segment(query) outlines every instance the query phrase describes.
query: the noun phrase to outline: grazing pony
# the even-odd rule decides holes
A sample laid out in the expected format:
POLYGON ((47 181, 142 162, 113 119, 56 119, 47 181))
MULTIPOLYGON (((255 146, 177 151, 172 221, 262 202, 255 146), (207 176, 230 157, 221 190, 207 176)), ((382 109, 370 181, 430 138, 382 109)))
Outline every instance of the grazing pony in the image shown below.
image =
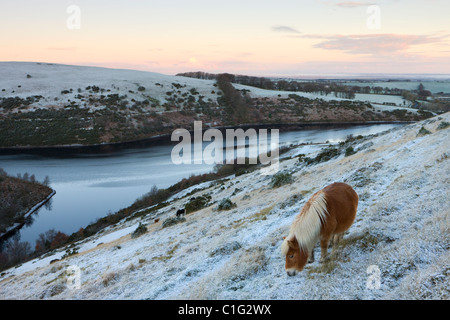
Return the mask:
POLYGON ((302 271, 309 257, 309 262, 314 261, 313 248, 320 238, 321 254, 321 263, 327 258, 327 251, 330 238, 333 236, 333 250, 336 248, 345 231, 350 228, 356 216, 358 201, 358 195, 350 186, 344 183, 333 183, 314 194, 304 206, 301 211, 296 217, 290 229, 290 233, 284 240, 281 247, 282 254, 286 257, 285 269, 289 276, 293 276, 302 271))
POLYGON ((182 209, 177 210, 176 215, 177 217, 185 215, 186 212, 184 208, 182 209))

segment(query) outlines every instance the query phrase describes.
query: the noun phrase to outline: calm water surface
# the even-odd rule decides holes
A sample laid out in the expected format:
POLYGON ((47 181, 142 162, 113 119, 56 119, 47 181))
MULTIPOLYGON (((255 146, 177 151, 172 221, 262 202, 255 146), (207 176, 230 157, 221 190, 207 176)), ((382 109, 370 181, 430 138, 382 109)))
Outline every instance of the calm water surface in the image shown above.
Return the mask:
MULTIPOLYGON (((29 241, 33 248, 38 235, 50 229, 58 230, 70 234, 104 216, 129 206, 138 198, 146 193, 155 185, 159 188, 165 188, 191 175, 210 172, 214 166, 205 164, 197 165, 174 165, 171 160, 171 153, 173 146, 164 145, 145 148, 121 150, 110 154, 104 154, 75 156, 68 158, 60 158, 31 155, 0 156, 0 165, 8 174, 13 176, 27 172, 35 175, 37 180, 43 181, 46 176, 50 177, 51 186, 56 192, 49 206, 43 207, 34 215, 32 224, 24 227, 19 231, 22 241, 29 241)), ((280 133, 280 144, 285 145, 310 142, 338 142, 344 140, 349 134, 358 135, 366 135, 373 134, 399 126, 398 124, 353 126, 348 128, 305 130, 280 133)))

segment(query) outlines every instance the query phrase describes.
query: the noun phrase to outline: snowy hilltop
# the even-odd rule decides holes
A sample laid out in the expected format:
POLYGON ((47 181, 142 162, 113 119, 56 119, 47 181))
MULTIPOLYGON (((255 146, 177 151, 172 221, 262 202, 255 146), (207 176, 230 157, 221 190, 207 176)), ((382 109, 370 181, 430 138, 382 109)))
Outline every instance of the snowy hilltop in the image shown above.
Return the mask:
MULTIPOLYGON (((337 151, 327 160, 318 156, 332 147, 304 156, 302 147, 295 148, 281 158, 280 170, 286 178, 277 185, 274 176, 262 176, 258 170, 219 182, 202 184, 172 198, 168 206, 116 224, 87 239, 5 271, 0 275, 0 298, 5 299, 450 299, 450 199, 450 164, 450 112, 368 137, 351 138, 344 144, 333 146, 337 151), (322 265, 317 259, 295 277, 288 277, 284 269, 284 259, 280 252, 280 246, 294 218, 313 193, 336 181, 349 183, 359 195, 359 205, 355 222, 346 234, 338 252, 322 265), (202 196, 209 201, 207 207, 175 219, 176 211, 193 198, 202 196)), ((316 257, 321 255, 316 246, 316 257)))

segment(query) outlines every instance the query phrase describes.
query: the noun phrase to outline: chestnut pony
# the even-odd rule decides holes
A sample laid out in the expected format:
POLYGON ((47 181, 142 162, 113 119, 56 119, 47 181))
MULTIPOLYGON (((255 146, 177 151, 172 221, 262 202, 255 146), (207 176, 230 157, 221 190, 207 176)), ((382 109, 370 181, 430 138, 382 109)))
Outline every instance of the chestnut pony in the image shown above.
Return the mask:
POLYGON ((313 248, 320 238, 321 254, 321 263, 327 258, 327 252, 329 241, 333 236, 333 250, 336 248, 345 231, 349 229, 355 219, 358 205, 358 196, 351 186, 344 183, 333 183, 314 194, 304 206, 301 211, 296 217, 290 229, 290 233, 284 240, 281 249, 282 253, 286 258, 285 268, 288 275, 292 276, 303 270, 309 257, 309 262, 314 261, 313 248))

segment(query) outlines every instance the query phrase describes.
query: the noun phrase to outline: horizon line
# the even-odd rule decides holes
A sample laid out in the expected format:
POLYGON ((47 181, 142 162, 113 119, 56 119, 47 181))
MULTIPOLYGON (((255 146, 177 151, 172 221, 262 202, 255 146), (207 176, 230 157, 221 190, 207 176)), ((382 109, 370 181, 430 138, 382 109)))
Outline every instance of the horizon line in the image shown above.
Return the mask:
MULTIPOLYGON (((80 67, 89 67, 106 69, 134 71, 142 72, 157 73, 169 76, 175 76, 180 73, 199 72, 203 72, 213 74, 230 73, 228 74, 247 76, 261 77, 278 78, 285 78, 300 79, 304 77, 311 79, 319 80, 323 79, 330 80, 369 80, 363 77, 371 77, 372 80, 399 80, 395 78, 385 78, 389 77, 403 76, 401 80, 419 80, 415 78, 409 79, 405 77, 415 77, 420 76, 431 77, 433 76, 448 77, 450 81, 450 73, 374 73, 332 72, 328 73, 322 72, 290 74, 280 73, 268 73, 265 75, 258 75, 247 73, 248 74, 228 72, 213 72, 204 70, 186 71, 181 71, 173 74, 156 71, 152 71, 147 69, 130 68, 122 67, 107 67, 97 64, 90 64, 66 63, 43 61, 20 61, 13 60, 9 61, 0 61, 0 63, 31 63, 53 65, 73 66, 80 67), (338 76, 345 77, 345 79, 339 78, 329 78, 338 76), (350 78, 355 76, 364 78, 350 78), (375 78, 380 77, 384 79, 375 78)), ((448 79, 439 79, 443 81, 448 79)))

